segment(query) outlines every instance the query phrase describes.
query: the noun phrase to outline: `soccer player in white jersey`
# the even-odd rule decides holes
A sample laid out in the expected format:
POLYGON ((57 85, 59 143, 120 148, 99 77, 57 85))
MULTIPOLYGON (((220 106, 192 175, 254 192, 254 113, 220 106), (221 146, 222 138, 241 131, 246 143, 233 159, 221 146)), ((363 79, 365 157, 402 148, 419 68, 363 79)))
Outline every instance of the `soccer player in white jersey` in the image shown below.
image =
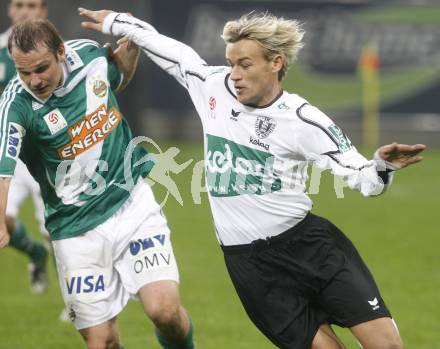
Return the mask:
POLYGON ((91 40, 73 40, 64 42, 50 21, 40 19, 20 22, 13 27, 8 42, 8 49, 19 74, 9 82, 0 100, 0 249, 9 243, 5 215, 9 185, 20 156, 40 186, 45 206, 46 227, 51 238, 63 297, 72 321, 84 339, 89 349, 121 349, 116 319, 131 297, 139 297, 146 313, 154 323, 159 343, 166 349, 194 349, 192 326, 186 311, 181 305, 178 286, 179 276, 167 222, 148 185, 143 179, 154 165, 143 148, 135 147, 128 124, 118 107, 115 94, 126 86, 133 75, 139 55, 139 49, 127 43, 121 45, 113 52, 91 40))
POLYGON ((211 208, 219 241, 223 249, 228 270, 237 292, 251 320, 277 347, 288 349, 332 349, 345 347, 331 329, 332 323, 350 328, 364 349, 400 349, 402 345, 398 331, 371 275, 354 246, 340 230, 327 220, 310 213, 312 204, 305 190, 308 161, 344 177, 348 186, 367 196, 381 194, 390 183, 394 172, 422 160, 418 154, 426 147, 420 144, 414 145, 392 144, 380 147, 370 162, 359 154, 346 136, 326 115, 299 96, 282 90, 281 82, 290 64, 295 61, 304 33, 296 21, 282 19, 268 14, 254 14, 226 23, 223 33, 229 67, 209 67, 190 47, 160 34, 150 24, 122 13, 79 9, 80 14, 90 19, 82 26, 118 36, 125 36, 134 42, 157 64, 177 79, 188 91, 203 124, 207 183, 211 208))
MULTIPOLYGON (((39 222, 40 229, 45 239, 48 239, 48 233, 44 226, 44 206, 41 197, 40 189, 38 185, 32 177, 24 164, 18 160, 14 178, 12 181, 8 197, 7 216, 7 227, 11 237, 10 246, 25 254, 29 257, 30 262, 28 267, 32 292, 36 294, 41 294, 47 289, 48 283, 46 265, 48 253, 43 243, 32 239, 29 235, 24 224, 18 220, 18 212, 24 201, 28 196, 32 197, 35 208, 35 215, 39 222)), ((8 15, 13 25, 27 19, 38 18, 46 18, 47 14, 47 8, 44 0, 9 0, 8 15)), ((7 49, 7 42, 11 29, 10 27, 7 31, 0 35, 0 95, 5 87, 15 74, 15 67, 7 49)))

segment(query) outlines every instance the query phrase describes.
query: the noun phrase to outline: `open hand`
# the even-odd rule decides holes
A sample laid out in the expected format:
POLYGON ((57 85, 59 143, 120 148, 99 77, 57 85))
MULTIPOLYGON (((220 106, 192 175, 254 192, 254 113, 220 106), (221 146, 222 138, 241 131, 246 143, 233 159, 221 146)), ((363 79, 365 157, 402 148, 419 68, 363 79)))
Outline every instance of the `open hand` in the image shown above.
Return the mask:
POLYGON ((82 27, 100 32, 102 32, 103 28, 103 24, 105 17, 111 13, 113 13, 113 11, 109 10, 98 10, 96 11, 90 10, 83 8, 78 8, 79 14, 79 15, 84 17, 88 20, 90 20, 91 21, 82 22, 81 25, 82 27))
POLYGON ((399 168, 403 168, 421 161, 424 158, 418 155, 418 154, 425 150, 426 146, 422 144, 409 145, 403 144, 394 143, 382 146, 378 150, 378 155, 384 160, 399 168))

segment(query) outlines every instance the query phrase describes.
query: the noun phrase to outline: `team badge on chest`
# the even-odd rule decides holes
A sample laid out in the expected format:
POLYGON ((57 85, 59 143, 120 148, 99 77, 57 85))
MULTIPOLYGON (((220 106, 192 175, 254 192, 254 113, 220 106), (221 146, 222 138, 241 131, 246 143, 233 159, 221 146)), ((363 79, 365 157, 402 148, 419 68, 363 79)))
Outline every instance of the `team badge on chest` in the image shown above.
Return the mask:
POLYGON ((276 121, 269 117, 263 116, 258 116, 255 123, 255 131, 257 135, 261 140, 261 138, 265 138, 271 133, 272 133, 276 126, 276 121))
POLYGON ((57 108, 44 116, 44 119, 52 135, 56 133, 61 130, 67 126, 67 122, 61 113, 58 108, 57 108))

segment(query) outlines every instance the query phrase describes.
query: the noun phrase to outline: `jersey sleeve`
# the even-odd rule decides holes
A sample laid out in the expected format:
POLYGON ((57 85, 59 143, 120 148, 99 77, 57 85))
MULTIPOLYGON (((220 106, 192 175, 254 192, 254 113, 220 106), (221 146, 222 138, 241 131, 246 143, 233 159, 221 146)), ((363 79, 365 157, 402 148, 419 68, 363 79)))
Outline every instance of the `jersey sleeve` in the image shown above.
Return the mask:
POLYGON ((190 47, 178 41, 158 33, 154 27, 147 23, 129 15, 121 13, 112 13, 106 17, 103 26, 103 31, 116 36, 126 36, 142 49, 148 56, 152 60, 176 79, 182 85, 188 89, 189 87, 189 80, 196 79, 203 82, 210 73, 210 69, 202 58, 190 47))
POLYGON ((14 101, 14 85, 10 85, 4 92, 0 100, 0 151, 0 177, 12 177, 14 173, 17 160, 19 156, 23 140, 26 133, 22 109, 21 111, 19 107, 14 101))
POLYGON ((394 168, 381 159, 376 155, 373 160, 368 160, 358 152, 344 132, 329 118, 317 108, 305 103, 296 112, 297 116, 300 120, 298 129, 294 129, 296 150, 320 169, 329 169, 334 175, 341 176, 346 184, 352 189, 358 191, 365 196, 370 196, 379 195, 384 192, 387 186, 391 184, 394 168))

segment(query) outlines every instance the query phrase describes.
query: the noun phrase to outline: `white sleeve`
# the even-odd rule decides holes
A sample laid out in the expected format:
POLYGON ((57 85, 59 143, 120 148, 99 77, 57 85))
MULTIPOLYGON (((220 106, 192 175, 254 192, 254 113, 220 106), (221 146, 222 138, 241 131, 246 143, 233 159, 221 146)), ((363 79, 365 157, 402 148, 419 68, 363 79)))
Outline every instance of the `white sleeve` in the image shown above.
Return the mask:
POLYGON ((332 173, 343 178, 344 182, 352 189, 360 192, 365 196, 381 195, 391 183, 393 176, 393 172, 396 168, 381 159, 376 153, 373 160, 368 160, 357 151, 348 138, 336 124, 317 108, 305 103, 297 111, 297 116, 300 120, 300 126, 298 130, 294 130, 298 151, 308 160, 321 169, 330 169, 332 173))
POLYGON ((157 64, 175 78, 176 78, 181 85, 188 89, 188 77, 194 77, 203 82, 209 73, 209 69, 205 61, 190 47, 178 41, 163 35, 159 34, 155 28, 149 24, 134 17, 121 13, 112 13, 105 18, 103 25, 103 32, 117 36, 126 36, 137 45, 157 64))

